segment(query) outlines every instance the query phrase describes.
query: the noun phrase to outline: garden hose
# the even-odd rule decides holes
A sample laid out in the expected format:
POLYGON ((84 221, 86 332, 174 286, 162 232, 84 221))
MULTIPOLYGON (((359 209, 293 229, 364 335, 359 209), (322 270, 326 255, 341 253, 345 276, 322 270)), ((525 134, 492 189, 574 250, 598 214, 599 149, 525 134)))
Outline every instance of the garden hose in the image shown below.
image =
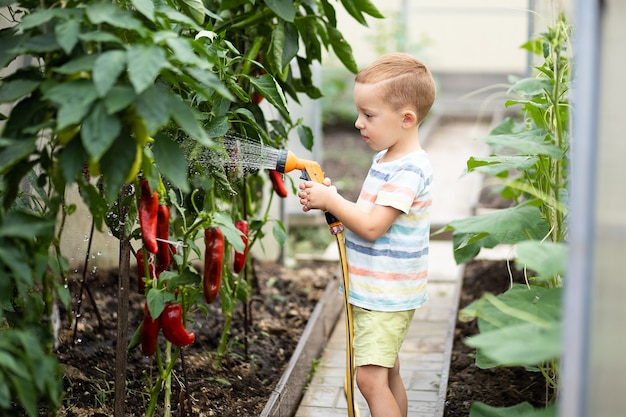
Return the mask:
MULTIPOLYGON (((345 244, 343 234, 344 228, 343 224, 330 213, 325 211, 325 216, 331 234, 335 235, 338 247, 342 273, 341 284, 343 288, 343 297, 345 314, 346 330, 346 369, 344 381, 344 393, 346 398, 349 417, 360 417, 360 412, 355 400, 354 390, 355 370, 353 340, 354 334, 354 330, 352 312, 352 307, 349 303, 348 298, 349 290, 348 267, 346 255, 345 244)), ((324 173, 318 163, 314 161, 298 159, 291 151, 281 150, 278 155, 276 170, 283 173, 292 172, 295 168, 301 171, 301 179, 307 181, 311 180, 319 183, 323 183, 324 177, 324 173)))

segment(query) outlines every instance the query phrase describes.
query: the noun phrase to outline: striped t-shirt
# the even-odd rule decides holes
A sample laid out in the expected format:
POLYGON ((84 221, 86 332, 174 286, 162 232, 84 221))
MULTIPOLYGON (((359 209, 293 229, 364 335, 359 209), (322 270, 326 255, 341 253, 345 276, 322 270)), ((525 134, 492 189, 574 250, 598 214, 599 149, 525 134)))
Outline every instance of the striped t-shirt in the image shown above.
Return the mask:
POLYGON ((422 305, 428 298, 426 289, 427 279, 430 225, 432 170, 427 154, 422 150, 408 154, 400 159, 388 162, 378 162, 386 151, 377 154, 363 184, 357 203, 360 208, 370 210, 376 205, 391 206, 402 212, 386 232, 374 241, 366 240, 347 230, 346 235, 346 247, 349 275, 349 300, 351 304, 367 309, 379 311, 399 311, 413 309, 422 305))

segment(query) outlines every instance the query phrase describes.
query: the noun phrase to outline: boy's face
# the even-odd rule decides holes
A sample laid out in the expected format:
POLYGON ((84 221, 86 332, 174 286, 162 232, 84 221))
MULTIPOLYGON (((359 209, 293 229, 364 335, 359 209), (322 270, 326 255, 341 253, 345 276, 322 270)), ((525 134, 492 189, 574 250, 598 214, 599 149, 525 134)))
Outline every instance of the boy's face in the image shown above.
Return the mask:
POLYGON ((390 148, 401 140, 403 132, 402 126, 403 118, 403 112, 396 110, 387 104, 383 97, 383 87, 381 83, 371 84, 356 83, 353 92, 355 105, 357 110, 357 118, 355 122, 355 126, 360 132, 363 139, 373 150, 378 151, 390 148))

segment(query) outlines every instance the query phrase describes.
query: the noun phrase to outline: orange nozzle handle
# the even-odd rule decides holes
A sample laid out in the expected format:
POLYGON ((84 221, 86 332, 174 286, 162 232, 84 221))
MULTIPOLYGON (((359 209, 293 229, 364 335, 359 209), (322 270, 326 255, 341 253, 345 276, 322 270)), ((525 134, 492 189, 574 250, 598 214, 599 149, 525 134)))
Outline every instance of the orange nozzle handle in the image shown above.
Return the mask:
POLYGON ((283 173, 287 173, 297 169, 301 171, 301 179, 306 180, 311 180, 319 183, 323 183, 324 177, 324 173, 318 163, 314 161, 301 159, 297 158, 291 151, 283 150, 279 153, 276 170, 283 173))

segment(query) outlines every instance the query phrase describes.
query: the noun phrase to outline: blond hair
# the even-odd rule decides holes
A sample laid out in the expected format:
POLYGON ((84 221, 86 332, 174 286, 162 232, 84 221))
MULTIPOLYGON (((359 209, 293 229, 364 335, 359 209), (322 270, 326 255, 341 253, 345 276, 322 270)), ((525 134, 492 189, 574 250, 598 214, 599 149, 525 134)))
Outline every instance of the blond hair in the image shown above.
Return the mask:
POLYGON ((410 105, 417 113, 417 123, 421 123, 428 113, 434 102, 436 91, 435 83, 431 73, 424 63, 405 53, 391 53, 382 56, 358 73, 355 78, 355 83, 369 84, 383 83, 383 99, 396 110, 410 105))

